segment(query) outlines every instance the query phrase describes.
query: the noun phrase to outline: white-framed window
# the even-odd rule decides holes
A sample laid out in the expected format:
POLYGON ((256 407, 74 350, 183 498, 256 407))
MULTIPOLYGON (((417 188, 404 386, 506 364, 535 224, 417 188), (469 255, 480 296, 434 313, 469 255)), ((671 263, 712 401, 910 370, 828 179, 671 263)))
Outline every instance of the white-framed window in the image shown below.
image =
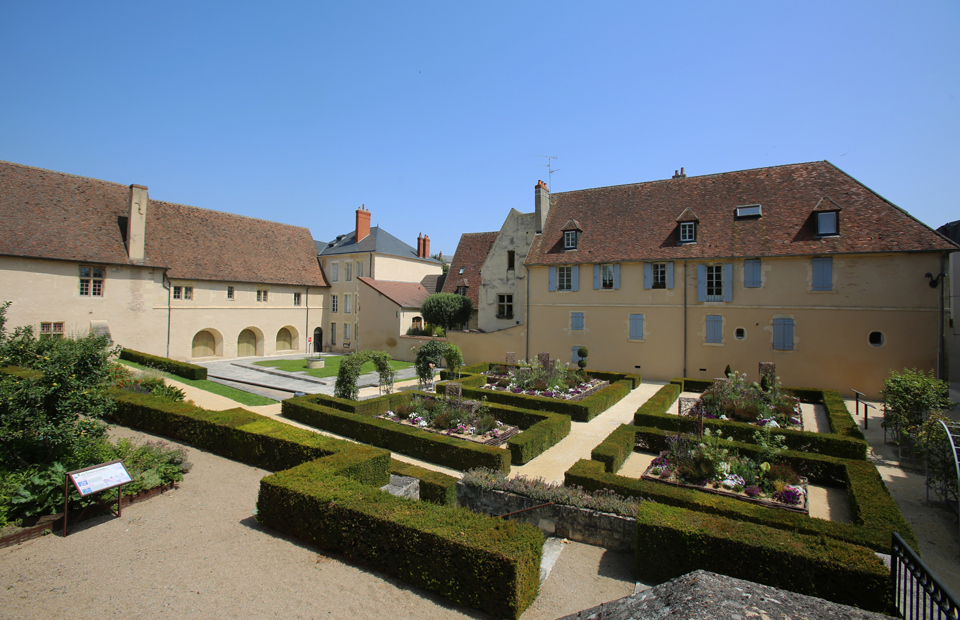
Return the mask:
POLYGON ((815 291, 832 291, 832 257, 812 257, 812 289, 815 291))
POLYGON ((336 345, 337 337, 337 323, 330 323, 330 345, 336 345))
POLYGON ((338 296, 336 295, 332 295, 331 298, 331 312, 335 313, 338 312, 338 296))
POLYGON ((361 262, 357 262, 356 265, 356 274, 357 278, 359 278, 363 277, 363 263, 361 262))
POLYGON ((571 330, 584 330, 584 312, 571 312, 571 330))
POLYGON ((344 268, 345 280, 346 282, 352 281, 352 263, 348 262, 344 264, 344 268))
POLYGON ((692 243, 696 242, 696 222, 680 222, 680 243, 692 243))
POLYGON ((629 339, 634 340, 642 340, 644 332, 644 314, 630 314, 629 317, 630 322, 629 325, 629 339))
POLYGON ((293 295, 293 302, 294 306, 301 306, 301 293, 297 292, 296 291, 293 295))
POLYGON ((230 300, 234 300, 235 298, 235 290, 234 286, 228 286, 226 287, 226 291, 227 299, 230 300))
POLYGON ((40 327, 40 336, 50 338, 60 338, 64 336, 64 322, 41 322, 40 327))
POLYGON ((706 301, 723 301, 723 269, 722 265, 706 265, 706 301))
POLYGON ((347 323, 344 323, 343 328, 343 338, 345 342, 351 339, 351 324, 347 323))
POLYGON ((459 275, 463 275, 464 273, 465 268, 464 267, 460 267, 462 268, 459 268, 459 275))
POLYGON ((268 290, 258 289, 257 292, 257 302, 268 302, 268 290))
POLYGON ((759 203, 754 205, 747 205, 736 207, 735 214, 736 218, 761 217, 762 215, 761 205, 759 203))
POLYGON ((557 291, 568 291, 572 290, 572 266, 562 266, 557 268, 557 291))
POLYGON ((174 286, 172 295, 174 300, 180 300, 183 298, 182 287, 180 286, 174 286))
POLYGON ((644 264, 644 289, 674 289, 674 271, 673 262, 649 262, 644 264))
POLYGON ((185 286, 184 289, 183 294, 183 298, 186 300, 192 300, 193 298, 193 287, 187 286, 185 286))
POLYGON ((344 297, 344 313, 348 314, 352 312, 352 295, 346 294, 344 297))
POLYGON ((600 264, 600 289, 614 289, 614 264, 600 264))
POLYGON ((79 295, 84 296, 103 296, 104 287, 105 271, 105 267, 85 266, 80 266, 79 271, 79 295))
POLYGON ((458 286, 456 289, 456 293, 457 295, 466 296, 467 294, 467 288, 469 287, 463 286, 458 286))
POLYGON ((572 230, 568 231, 564 231, 564 249, 568 250, 577 249, 577 244, 578 238, 576 230, 572 230))
POLYGON ((653 263, 651 267, 652 284, 652 288, 657 289, 661 289, 666 288, 666 263, 653 263))
POLYGON ((502 294, 504 295, 498 295, 497 318, 508 319, 513 319, 513 295, 502 294))
POLYGON ((749 288, 760 288, 762 283, 761 274, 761 259, 748 259, 744 261, 744 287, 749 288))
POLYGON ((791 318, 775 318, 773 322, 774 334, 773 350, 794 350, 794 320, 791 318))
POLYGON ((839 235, 839 223, 838 212, 834 211, 828 212, 821 212, 817 214, 817 236, 826 236, 839 235))
POLYGON ((706 326, 706 332, 705 343, 711 343, 718 344, 722 343, 722 315, 707 315, 705 324, 706 326))
POLYGON ((339 271, 339 263, 334 262, 330 266, 330 276, 331 282, 335 283, 339 281, 338 279, 339 271))

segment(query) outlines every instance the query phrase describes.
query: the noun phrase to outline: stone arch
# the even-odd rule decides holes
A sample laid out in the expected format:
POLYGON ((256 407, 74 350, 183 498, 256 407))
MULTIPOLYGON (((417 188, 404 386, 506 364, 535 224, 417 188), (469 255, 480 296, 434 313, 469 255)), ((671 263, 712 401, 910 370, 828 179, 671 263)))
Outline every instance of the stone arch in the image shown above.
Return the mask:
POLYGON ((263 356, 263 332, 258 328, 250 326, 244 329, 239 334, 237 340, 237 357, 263 356))
POLYGON ((211 328, 207 328, 196 333, 192 341, 192 358, 205 357, 222 356, 223 352, 223 338, 219 331, 211 328))
POLYGON ((288 325, 279 329, 276 336, 276 351, 289 350, 299 350, 299 333, 295 327, 288 325))

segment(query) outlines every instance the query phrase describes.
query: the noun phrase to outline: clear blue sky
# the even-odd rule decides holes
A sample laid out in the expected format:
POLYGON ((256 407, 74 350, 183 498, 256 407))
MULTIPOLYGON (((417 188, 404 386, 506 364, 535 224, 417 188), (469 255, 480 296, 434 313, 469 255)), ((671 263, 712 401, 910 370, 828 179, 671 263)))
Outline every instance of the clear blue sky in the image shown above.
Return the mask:
POLYGON ((692 175, 827 159, 933 228, 960 217, 960 2, 562 2, 416 3, 8 2, 0 4, 0 159, 127 184, 147 184, 153 198, 307 226, 317 240, 353 230, 355 208, 366 203, 376 224, 413 245, 419 232, 431 235, 432 250, 453 253, 461 233, 498 230, 510 208, 532 212, 535 182, 548 176, 541 155, 557 155, 551 189, 561 191, 669 178, 681 165, 692 175))

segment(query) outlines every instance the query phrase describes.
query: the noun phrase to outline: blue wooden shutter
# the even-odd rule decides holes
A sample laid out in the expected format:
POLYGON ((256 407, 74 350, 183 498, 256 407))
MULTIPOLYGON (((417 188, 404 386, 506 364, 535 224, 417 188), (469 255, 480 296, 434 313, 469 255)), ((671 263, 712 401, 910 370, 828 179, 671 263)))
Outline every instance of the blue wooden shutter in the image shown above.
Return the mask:
POLYGON ((674 288, 674 262, 666 262, 666 288, 670 289, 674 288))
POLYGON ((583 330, 584 326, 584 317, 582 312, 571 312, 571 330, 583 330))
POLYGON ((744 287, 756 288, 761 286, 761 263, 760 259, 747 259, 744 264, 744 287))
POLYGON ((722 315, 706 315, 706 342, 711 343, 722 343, 722 315))
POLYGON ((630 314, 630 339, 643 340, 643 328, 644 314, 630 314))
POLYGON ((573 345, 572 350, 572 363, 576 363, 580 361, 580 357, 579 356, 578 351, 581 346, 582 345, 573 345))
POLYGON ((794 330, 794 324, 793 319, 785 318, 774 319, 774 343, 773 348, 776 350, 793 350, 794 330))
POLYGON ((706 276, 705 265, 699 264, 697 267, 697 302, 704 302, 706 295, 706 276))
POLYGON ((644 289, 652 289, 652 263, 644 263, 644 289))
POLYGON ((723 289, 723 301, 728 302, 732 301, 733 279, 733 267, 732 263, 726 263, 722 265, 723 289))
POLYGON ((552 292, 556 291, 557 275, 557 268, 554 266, 549 266, 549 280, 548 291, 552 292))
POLYGON ((594 290, 600 289, 601 285, 601 278, 600 274, 601 266, 597 263, 594 267, 594 282, 593 286, 594 290))
POLYGON ((572 291, 579 291, 579 268, 578 264, 571 267, 572 277, 572 291))
POLYGON ((620 263, 614 265, 614 281, 613 288, 617 291, 620 287, 620 263))
POLYGON ((815 257, 812 259, 813 273, 813 290, 824 291, 828 291, 832 290, 832 257, 815 257))

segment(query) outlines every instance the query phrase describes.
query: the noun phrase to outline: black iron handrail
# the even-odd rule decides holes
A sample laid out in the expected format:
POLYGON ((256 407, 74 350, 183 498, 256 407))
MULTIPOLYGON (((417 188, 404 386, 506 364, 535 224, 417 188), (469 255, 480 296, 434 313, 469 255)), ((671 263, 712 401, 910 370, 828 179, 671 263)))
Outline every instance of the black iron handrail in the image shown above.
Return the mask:
POLYGON ((895 531, 892 535, 891 567, 894 607, 906 620, 935 618, 960 619, 960 605, 957 600, 941 581, 936 577, 913 550, 895 531))

